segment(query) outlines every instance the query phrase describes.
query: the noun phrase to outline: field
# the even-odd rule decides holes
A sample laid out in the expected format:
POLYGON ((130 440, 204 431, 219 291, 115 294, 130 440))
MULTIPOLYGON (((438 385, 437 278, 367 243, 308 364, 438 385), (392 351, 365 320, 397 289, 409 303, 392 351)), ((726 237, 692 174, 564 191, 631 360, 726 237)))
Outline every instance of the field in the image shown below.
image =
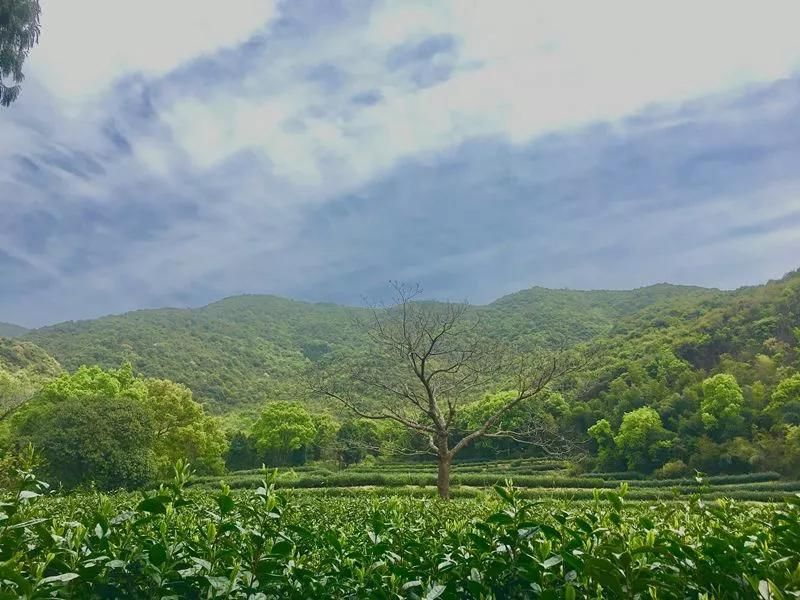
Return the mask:
MULTIPOLYGON (((635 501, 636 493, 652 494, 658 482, 647 479, 613 484, 600 477, 572 478, 574 486, 596 482, 598 490, 570 486, 560 470, 525 461, 506 465, 504 476, 521 471, 548 472, 560 487, 478 487, 473 475, 491 479, 498 465, 460 464, 462 482, 453 501, 428 497, 428 488, 376 486, 276 489, 280 477, 246 473, 233 477, 243 490, 190 479, 188 468, 177 469, 175 481, 147 493, 102 494, 90 491, 65 495, 51 494, 31 476, 0 507, 0 598, 78 597, 83 598, 667 598, 788 598, 800 596, 800 497, 768 474, 750 478, 762 481, 722 480, 684 499, 635 501), (779 503, 757 503, 726 499, 708 500, 702 496, 730 489, 757 496, 762 493, 784 497, 779 503)), ((407 478, 403 465, 386 466, 384 477, 407 478)), ((294 472, 295 483, 320 475, 310 468, 294 472)), ((343 474, 368 478, 378 474, 359 467, 343 474)), ((529 483, 541 475, 521 473, 516 477, 529 483)))
MULTIPOLYGON (((577 499, 592 499, 596 489, 616 489, 623 483, 628 487, 627 497, 631 500, 656 500, 695 496, 711 499, 722 497, 751 501, 782 501, 800 491, 800 481, 783 481, 778 473, 771 472, 676 479, 647 479, 635 473, 589 473, 578 475, 569 475, 569 464, 563 461, 543 459, 510 459, 495 461, 473 461, 456 464, 453 468, 451 495, 455 497, 476 497, 484 494, 484 490, 511 480, 520 497, 535 498, 543 497, 577 499)), ((277 470, 275 481, 276 488, 303 490, 307 493, 323 493, 327 495, 348 495, 366 492, 372 494, 426 496, 435 494, 436 464, 405 461, 352 466, 345 469, 311 465, 277 470)), ((212 489, 218 488, 221 480, 234 489, 257 489, 263 476, 260 470, 238 471, 224 477, 198 477, 191 484, 212 489)))

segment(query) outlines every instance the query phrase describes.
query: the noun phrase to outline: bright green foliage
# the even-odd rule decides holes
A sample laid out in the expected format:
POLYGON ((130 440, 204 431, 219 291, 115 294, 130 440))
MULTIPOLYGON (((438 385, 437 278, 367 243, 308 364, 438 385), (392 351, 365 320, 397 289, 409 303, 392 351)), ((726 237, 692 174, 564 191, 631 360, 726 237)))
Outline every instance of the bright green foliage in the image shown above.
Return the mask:
POLYGON ((701 419, 708 430, 724 430, 736 426, 740 420, 743 397, 743 393, 734 376, 727 374, 719 374, 703 381, 702 387, 703 393, 701 404, 701 419))
POLYGON ((130 364, 126 364, 118 369, 105 370, 97 366, 89 367, 83 366, 73 373, 65 373, 44 387, 38 396, 41 401, 48 403, 56 402, 68 399, 80 399, 90 401, 96 398, 125 398, 130 400, 143 402, 147 397, 148 391, 144 381, 135 377, 130 364))
POLYGON ((312 416, 315 432, 313 443, 313 458, 318 459, 328 459, 332 460, 336 458, 336 437, 341 425, 338 421, 328 414, 314 414, 312 416))
POLYGON ((789 424, 800 425, 800 373, 782 381, 778 384, 771 397, 771 402, 770 409, 780 411, 782 420, 789 424))
POLYGON ((669 434, 663 426, 661 418, 653 408, 644 407, 625 414, 618 432, 614 439, 615 444, 626 461, 629 469, 636 471, 652 469, 653 464, 659 463, 659 453, 669 449, 669 434))
POLYGON ((279 401, 268 403, 254 427, 252 434, 259 449, 271 451, 288 458, 289 452, 310 446, 314 442, 316 431, 312 418, 308 411, 299 403, 279 401))
POLYGON ((8 106, 15 101, 20 91, 20 85, 24 78, 22 66, 29 52, 38 42, 40 29, 39 20, 41 10, 38 0, 0 0, 0 106, 8 106))
MULTIPOLYGON (((0 368, 0 421, 4 420, 15 410, 32 397, 39 387, 39 383, 36 377, 32 375, 27 371, 8 372, 0 368)), ((0 448, 2 448, 2 443, 0 443, 0 448)))
POLYGON ((69 487, 93 481, 100 489, 142 486, 153 478, 156 472, 156 458, 152 450, 156 425, 153 414, 142 404, 118 397, 114 398, 96 397, 89 402, 81 398, 74 397, 40 407, 16 428, 16 437, 23 444, 31 443, 45 460, 48 477, 69 487))
POLYGON ((205 415, 202 406, 195 402, 188 388, 166 380, 144 379, 135 376, 130 365, 126 364, 119 369, 105 370, 99 367, 83 367, 70 374, 63 374, 45 385, 37 395, 14 414, 11 424, 11 436, 18 444, 30 443, 46 458, 51 478, 71 486, 93 480, 103 488, 126 487, 143 484, 159 469, 164 473, 178 458, 194 460, 203 474, 221 473, 224 468, 223 456, 227 448, 227 441, 216 419, 205 415), (120 435, 119 450, 112 448, 114 435, 120 435), (86 419, 86 427, 81 427, 75 415, 86 419), (125 409, 130 413, 130 423, 124 420, 125 409))
MULTIPOLYGON (((548 411, 560 435, 594 451, 592 468, 622 470, 621 458, 610 451, 599 457, 600 447, 588 440, 587 430, 603 418, 616 433, 625 414, 646 406, 656 410, 673 441, 671 449, 659 448, 650 466, 657 468, 670 459, 709 473, 738 473, 745 469, 787 469, 791 461, 784 460, 785 426, 800 421, 791 401, 780 406, 770 399, 782 381, 792 378, 800 369, 797 332, 800 321, 800 271, 774 282, 730 292, 662 285, 624 292, 584 292, 533 288, 476 308, 489 341, 513 345, 524 351, 556 341, 597 342, 597 363, 559 384, 564 405, 548 411), (743 396, 738 417, 719 421, 703 392, 703 379, 721 374, 734 376, 743 396)), ((84 364, 115 366, 128 359, 138 372, 187 384, 209 411, 224 412, 227 422, 244 431, 238 442, 247 440, 250 424, 258 417, 260 398, 297 399, 313 413, 337 411, 328 402, 304 395, 302 381, 306 372, 322 360, 347 361, 367 348, 363 330, 353 326, 352 316, 363 316, 362 309, 298 302, 263 296, 232 297, 200 309, 142 311, 98 320, 63 324, 30 332, 22 337, 38 342, 72 370, 84 364)), ((531 447, 511 441, 490 440, 464 450, 464 456, 481 457, 500 451, 516 455, 531 453, 531 447)), ((514 386, 508 381, 491 382, 463 401, 477 406, 461 412, 457 419, 477 418, 484 392, 514 386)), ((396 443, 390 437, 370 445, 383 451, 406 444, 420 450, 418 438, 396 443)), ((541 406, 534 400, 520 415, 529 416, 541 406)), ((11 353, 24 362, 27 350, 11 353)), ((800 471, 784 471, 785 475, 800 476, 800 471)), ((346 412, 331 415, 344 421, 346 412)), ((0 363, 5 344, 0 340, 0 363)))
POLYGON ((148 409, 153 413, 157 426, 155 437, 154 451, 158 459, 161 472, 167 474, 177 459, 187 459, 197 466, 198 473, 220 473, 224 471, 223 456, 227 449, 227 441, 218 420, 205 414, 202 406, 193 400, 191 389, 168 380, 148 379, 144 381, 147 392, 145 403, 148 409))
POLYGON ((188 479, 187 468, 180 466, 174 483, 146 496, 86 494, 63 498, 40 498, 45 490, 30 476, 0 509, 0 553, 0 590, 10 597, 136 598, 393 598, 454 600, 551 598, 555 599, 692 598, 793 598, 800 592, 800 504, 753 505, 727 500, 713 502, 627 503, 626 487, 598 492, 585 503, 571 500, 525 500, 518 489, 497 485, 494 496, 445 502, 422 498, 362 494, 346 496, 276 493, 271 481, 263 481, 253 493, 233 494, 227 486, 216 492, 194 493, 184 487, 188 479))
POLYGON ((620 461, 620 455, 615 442, 611 426, 607 419, 601 419, 586 431, 596 444, 597 461, 597 468, 604 470, 614 470, 618 465, 620 461))

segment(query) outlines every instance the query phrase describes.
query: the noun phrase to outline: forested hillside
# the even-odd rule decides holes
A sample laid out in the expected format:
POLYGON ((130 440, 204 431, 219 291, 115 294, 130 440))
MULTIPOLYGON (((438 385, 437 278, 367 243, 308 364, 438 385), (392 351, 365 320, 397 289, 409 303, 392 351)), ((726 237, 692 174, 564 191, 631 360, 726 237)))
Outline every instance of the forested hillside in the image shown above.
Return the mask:
MULTIPOLYGON (((246 296, 230 297, 202 308, 145 310, 88 321, 68 322, 30 332, 24 337, 42 346, 71 371, 84 364, 97 364, 111 369, 129 360, 137 371, 149 376, 165 377, 189 385, 196 395, 219 410, 262 403, 265 398, 294 398, 299 378, 309 364, 333 350, 356 352, 366 344, 365 331, 353 321, 367 316, 365 309, 294 301, 272 296, 246 296)), ((620 319, 649 307, 664 312, 674 303, 691 306, 726 298, 725 294, 711 290, 662 284, 631 291, 578 291, 535 288, 506 296, 487 306, 476 306, 474 312, 480 315, 487 335, 528 349, 540 344, 587 341, 610 333, 620 319)))
POLYGON ((61 372, 61 367, 56 360, 40 347, 33 343, 21 340, 0 337, 0 371, 12 372, 25 371, 47 377, 52 377, 61 372))
POLYGON ((16 325, 10 323, 0 322, 0 337, 10 338, 17 337, 22 335, 28 331, 26 328, 16 325))
MULTIPOLYGON (((794 272, 777 281, 729 292, 663 284, 630 291, 576 291, 535 288, 507 296, 488 305, 472 307, 470 314, 479 316, 479 334, 525 351, 541 346, 588 342, 594 359, 591 365, 552 386, 547 394, 508 413, 507 419, 545 423, 586 453, 591 469, 651 473, 664 477, 684 477, 696 470, 714 473, 776 471, 793 476, 800 472, 800 273, 794 272)), ((351 359, 371 361, 371 348, 363 321, 370 319, 367 309, 299 302, 270 296, 237 296, 197 309, 149 310, 44 328, 0 344, 0 366, 10 372, 52 376, 61 368, 48 351, 70 372, 87 363, 113 370, 127 361, 140 376, 165 378, 189 385, 197 399, 218 413, 251 417, 229 421, 231 464, 240 468, 260 464, 264 436, 293 415, 309 439, 301 447, 303 456, 323 453, 329 444, 313 436, 336 432, 341 460, 360 460, 345 457, 350 438, 368 437, 370 447, 392 446, 398 432, 360 424, 338 403, 307 396, 304 375, 315 361, 344 365, 351 359)), ((494 403, 508 393, 498 380, 463 400, 471 404, 458 414, 457 428, 474 429, 494 403)), ((516 441, 487 440, 464 452, 475 457, 528 453, 530 449, 516 441)), ((17 390, 36 387, 17 377, 17 390)), ((437 303, 427 303, 427 309, 437 313, 437 303)), ((16 393, 16 405, 28 394, 16 393)), ((74 375, 81 381, 87 371, 74 375)))

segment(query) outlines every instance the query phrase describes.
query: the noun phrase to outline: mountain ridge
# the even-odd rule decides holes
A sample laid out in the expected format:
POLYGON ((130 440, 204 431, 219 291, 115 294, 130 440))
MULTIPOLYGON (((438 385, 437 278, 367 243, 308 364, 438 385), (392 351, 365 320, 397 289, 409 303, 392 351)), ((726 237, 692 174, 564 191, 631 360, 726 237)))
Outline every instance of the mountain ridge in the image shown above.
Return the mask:
POLYGON ((4 322, 0 321, 0 338, 11 338, 18 337, 27 333, 30 329, 12 323, 4 322))

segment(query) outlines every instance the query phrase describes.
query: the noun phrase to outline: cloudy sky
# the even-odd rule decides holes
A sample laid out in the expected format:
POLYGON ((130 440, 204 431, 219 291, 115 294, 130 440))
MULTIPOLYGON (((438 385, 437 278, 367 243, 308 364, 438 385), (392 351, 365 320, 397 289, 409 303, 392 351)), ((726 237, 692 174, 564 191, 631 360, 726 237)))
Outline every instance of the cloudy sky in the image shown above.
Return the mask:
POLYGON ((199 305, 236 293, 273 293, 307 300, 357 303, 361 297, 378 295, 390 278, 421 283, 430 296, 484 302, 531 285, 578 288, 630 288, 663 281, 730 288, 775 278, 800 264, 800 3, 715 1, 629 2, 442 1, 236 0, 43 0, 42 39, 26 64, 27 78, 19 101, 0 115, 0 320, 32 326, 146 307, 199 305))

